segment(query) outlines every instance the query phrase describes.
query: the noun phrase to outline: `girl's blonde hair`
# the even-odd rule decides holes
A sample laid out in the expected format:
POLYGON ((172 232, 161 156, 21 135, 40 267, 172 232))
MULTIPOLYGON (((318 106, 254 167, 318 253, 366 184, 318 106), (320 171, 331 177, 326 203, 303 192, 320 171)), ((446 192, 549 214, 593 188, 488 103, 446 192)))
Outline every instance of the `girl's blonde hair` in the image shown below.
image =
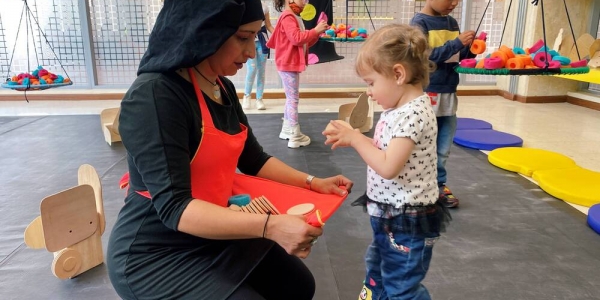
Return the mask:
POLYGON ((358 75, 365 74, 372 70, 385 76, 394 77, 395 75, 393 68, 394 64, 402 64, 404 68, 408 69, 412 76, 406 83, 411 84, 421 83, 424 88, 429 84, 429 73, 434 70, 434 65, 429 59, 430 52, 427 40, 424 34, 419 28, 404 24, 391 24, 383 27, 375 31, 366 41, 359 51, 356 59, 355 68, 358 75))

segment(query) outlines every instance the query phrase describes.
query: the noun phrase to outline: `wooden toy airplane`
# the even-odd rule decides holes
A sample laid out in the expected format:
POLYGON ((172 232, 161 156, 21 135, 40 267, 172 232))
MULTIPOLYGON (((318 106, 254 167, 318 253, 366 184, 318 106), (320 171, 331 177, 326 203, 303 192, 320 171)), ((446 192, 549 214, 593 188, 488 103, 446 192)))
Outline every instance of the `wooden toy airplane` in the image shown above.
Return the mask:
POLYGON ((26 229, 24 235, 25 243, 29 248, 38 249, 46 248, 49 252, 53 252, 54 258, 51 268, 54 275, 61 279, 72 278, 104 262, 101 240, 102 235, 105 229, 105 221, 101 185, 97 172, 91 165, 83 164, 78 171, 78 185, 42 199, 40 206, 40 215, 31 222, 26 229))

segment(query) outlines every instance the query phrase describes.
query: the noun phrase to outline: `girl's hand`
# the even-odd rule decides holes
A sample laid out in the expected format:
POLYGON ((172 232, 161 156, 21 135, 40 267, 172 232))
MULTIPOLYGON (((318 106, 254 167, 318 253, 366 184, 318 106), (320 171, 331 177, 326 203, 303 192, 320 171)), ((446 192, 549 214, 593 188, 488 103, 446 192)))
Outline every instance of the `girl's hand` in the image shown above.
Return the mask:
POLYGON ((336 120, 332 120, 327 127, 322 133, 326 138, 325 144, 327 145, 331 144, 332 145, 331 149, 333 150, 339 147, 349 147, 354 139, 361 138, 359 137, 363 135, 357 129, 353 129, 340 121, 336 120))
POLYGON ((342 175, 338 175, 322 179, 315 177, 312 181, 310 187, 311 190, 324 194, 335 194, 343 196, 350 192, 353 185, 353 182, 344 176, 342 175), (344 189, 340 187, 346 187, 344 189))
POLYGON ((328 26, 327 22, 323 21, 319 23, 314 28, 317 33, 320 34, 326 31, 329 26, 328 26))
POLYGON ((312 226, 307 223, 304 216, 284 215, 271 215, 267 223, 267 228, 265 234, 265 238, 271 239, 282 247, 288 254, 296 256, 300 258, 305 258, 310 254, 313 240, 322 235, 323 231, 322 228, 312 226))

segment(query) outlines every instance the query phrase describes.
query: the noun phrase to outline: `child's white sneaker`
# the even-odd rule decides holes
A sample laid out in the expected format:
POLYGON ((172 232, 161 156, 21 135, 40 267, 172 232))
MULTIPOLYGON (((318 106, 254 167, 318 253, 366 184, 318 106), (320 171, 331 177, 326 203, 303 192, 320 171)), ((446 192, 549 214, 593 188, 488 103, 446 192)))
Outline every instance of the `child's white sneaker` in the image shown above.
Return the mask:
POLYGON ((244 95, 242 102, 242 108, 245 109, 250 109, 251 104, 250 99, 251 101, 251 95, 244 95))
POLYGON ((309 137, 301 132, 299 124, 290 128, 292 133, 289 139, 288 143, 288 147, 291 148, 298 148, 303 146, 307 146, 309 145, 311 141, 309 137))
POLYGON ((262 99, 257 99, 256 102, 256 108, 259 110, 265 110, 266 108, 266 107, 262 99))
POLYGON ((284 119, 283 122, 282 129, 279 135, 279 138, 285 140, 289 140, 292 134, 292 129, 289 125, 288 121, 284 119))

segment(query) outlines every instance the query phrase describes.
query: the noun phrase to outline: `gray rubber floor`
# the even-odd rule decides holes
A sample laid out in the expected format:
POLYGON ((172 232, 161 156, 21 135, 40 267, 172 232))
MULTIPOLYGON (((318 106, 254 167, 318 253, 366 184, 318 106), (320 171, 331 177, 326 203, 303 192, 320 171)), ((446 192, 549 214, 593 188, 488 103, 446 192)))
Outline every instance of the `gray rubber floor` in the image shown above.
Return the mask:
MULTIPOLYGON (((486 155, 476 150, 454 147, 448 163, 449 185, 461 201, 460 208, 453 210, 453 222, 434 250, 434 257, 425 282, 434 299, 600 299, 600 237, 586 225, 585 216, 565 203, 550 196, 529 181, 513 173, 496 168, 488 163, 486 155)), ((103 238, 104 248, 125 194, 118 187, 118 179, 126 171, 125 150, 119 142, 111 147, 103 141, 98 115, 0 118, 0 299, 118 299, 109 282, 105 265, 101 265, 71 280, 59 280, 52 275, 50 268, 53 256, 45 250, 28 249, 23 242, 23 233, 26 227, 39 213, 39 203, 42 198, 77 184, 76 172, 80 164, 88 163, 95 167, 102 179, 107 228, 103 238)), ((327 176, 341 173, 355 181, 356 185, 348 200, 327 223, 325 232, 306 261, 317 281, 316 300, 357 299, 364 277, 363 254, 371 239, 367 216, 361 209, 350 206, 350 202, 365 191, 366 166, 353 149, 330 150, 320 133, 334 114, 306 114, 300 116, 303 131, 314 140, 310 146, 293 150, 277 137, 281 124, 281 114, 249 115, 254 131, 267 151, 293 166, 317 176, 327 176)))

